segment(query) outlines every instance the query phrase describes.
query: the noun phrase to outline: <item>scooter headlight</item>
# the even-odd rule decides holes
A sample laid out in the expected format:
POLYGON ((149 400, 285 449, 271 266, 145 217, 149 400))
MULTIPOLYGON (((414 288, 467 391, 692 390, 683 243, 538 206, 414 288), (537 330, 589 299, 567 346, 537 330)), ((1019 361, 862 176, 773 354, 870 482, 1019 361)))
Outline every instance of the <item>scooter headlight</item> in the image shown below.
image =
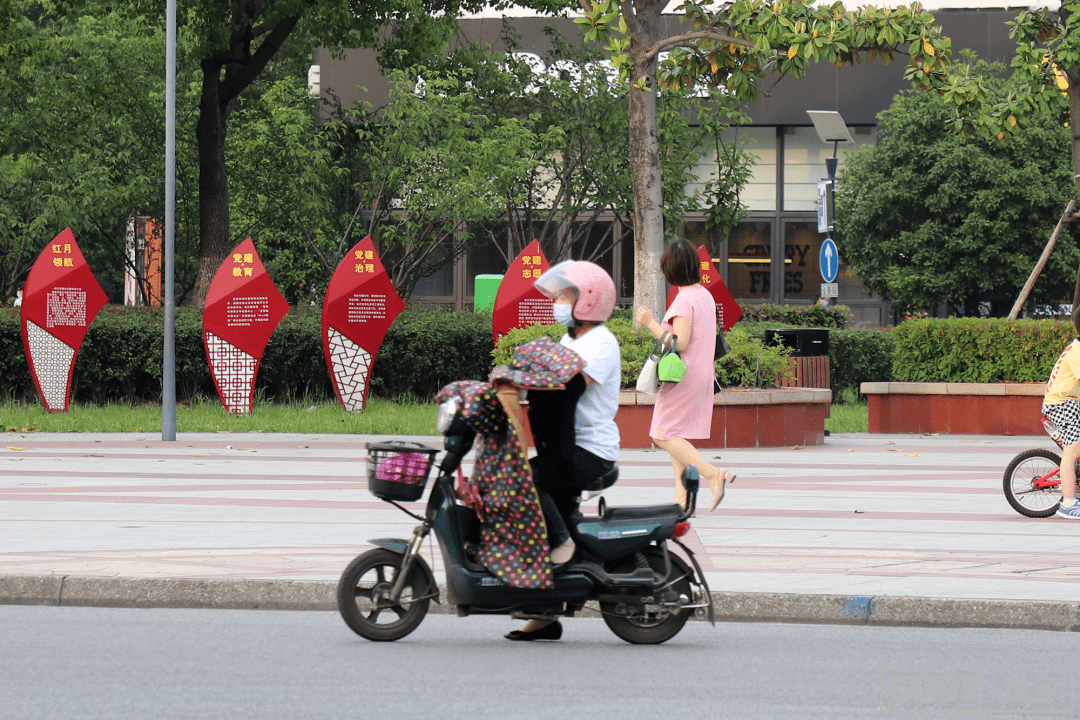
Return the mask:
POLYGON ((437 415, 437 428, 441 434, 445 434, 449 428, 458 411, 459 405, 457 398, 453 398, 440 404, 437 415))

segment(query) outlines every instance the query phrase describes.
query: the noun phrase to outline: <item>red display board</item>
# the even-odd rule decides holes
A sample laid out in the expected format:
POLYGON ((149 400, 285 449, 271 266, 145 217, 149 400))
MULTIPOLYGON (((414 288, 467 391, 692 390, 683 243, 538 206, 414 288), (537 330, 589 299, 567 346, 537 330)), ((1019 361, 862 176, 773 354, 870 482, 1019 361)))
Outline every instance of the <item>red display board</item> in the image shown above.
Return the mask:
POLYGON ((533 284, 550 266, 540 247, 538 240, 534 240, 519 254, 505 274, 498 291, 493 310, 493 336, 496 344, 500 337, 515 328, 525 327, 536 324, 556 324, 552 312, 552 301, 535 288, 533 284))
POLYGON ((369 235, 354 246, 334 271, 323 302, 322 319, 324 354, 339 402, 347 412, 362 411, 365 407, 373 364, 387 331, 405 306, 395 289, 376 252, 369 235))
POLYGON ((67 227, 41 253, 31 269, 25 286, 21 314, 22 339, 35 385, 48 412, 64 412, 68 410, 72 373, 79 349, 90 324, 107 301, 107 297, 97 282, 77 245, 71 229, 67 227))
POLYGON ((203 337, 210 368, 220 399, 228 412, 238 415, 250 414, 253 408, 254 384, 260 362, 267 343, 277 325, 290 308, 267 273, 250 237, 234 249, 218 269, 208 291, 203 317, 203 337))
MULTIPOLYGON (((743 311, 722 280, 719 272, 712 263, 709 252, 703 244, 698 250, 700 261, 701 285, 707 289, 713 296, 717 311, 717 324, 723 328, 724 332, 728 332, 742 316, 743 311)), ((672 287, 667 297, 666 307, 669 307, 677 293, 677 288, 672 287)))

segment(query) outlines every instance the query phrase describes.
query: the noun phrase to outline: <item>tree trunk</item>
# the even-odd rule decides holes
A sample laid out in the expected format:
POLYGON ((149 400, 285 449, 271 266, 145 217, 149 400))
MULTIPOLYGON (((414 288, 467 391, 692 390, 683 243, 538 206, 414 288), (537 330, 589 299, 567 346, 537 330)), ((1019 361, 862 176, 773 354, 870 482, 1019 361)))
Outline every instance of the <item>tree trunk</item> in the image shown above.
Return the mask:
POLYGON ((200 62, 203 78, 199 117, 196 127, 200 169, 199 178, 200 238, 198 266, 194 291, 194 303, 203 308, 210 284, 218 269, 234 246, 230 231, 230 211, 225 150, 226 130, 228 117, 236 106, 240 92, 253 82, 281 48, 299 21, 300 14, 252 27, 252 23, 258 22, 266 8, 259 3, 246 5, 235 17, 241 23, 235 27, 228 47, 212 54, 200 62), (253 53, 252 43, 259 37, 264 38, 253 53))
POLYGON ((647 49, 658 39, 659 12, 662 6, 654 2, 640 2, 633 24, 628 54, 633 62, 629 95, 629 163, 631 168, 634 206, 633 215, 635 255, 634 287, 634 307, 646 306, 660 319, 665 305, 665 284, 659 264, 664 247, 663 200, 657 121, 656 57, 645 59, 647 49))
POLYGON ((215 63, 203 61, 203 81, 199 117, 196 126, 196 134, 199 157, 199 189, 200 235, 198 266, 193 298, 196 306, 203 308, 209 287, 217 270, 233 247, 230 231, 230 211, 225 152, 226 128, 227 119, 235 102, 220 102, 221 72, 215 63))
MULTIPOLYGON (((1071 148, 1072 166, 1074 173, 1074 182, 1077 188, 1078 194, 1080 194, 1080 78, 1067 76, 1069 86, 1067 90, 1070 110, 1070 118, 1069 127, 1071 138, 1071 148)), ((1080 306, 1080 268, 1079 268, 1072 301, 1074 310, 1080 306)), ((1063 22, 1068 19, 1062 2, 1063 22)))

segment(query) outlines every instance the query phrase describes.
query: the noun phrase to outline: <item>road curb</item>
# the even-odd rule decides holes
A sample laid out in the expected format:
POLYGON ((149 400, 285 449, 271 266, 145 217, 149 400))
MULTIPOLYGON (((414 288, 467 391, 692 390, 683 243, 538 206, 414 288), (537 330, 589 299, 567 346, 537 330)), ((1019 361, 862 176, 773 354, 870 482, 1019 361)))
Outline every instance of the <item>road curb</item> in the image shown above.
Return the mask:
MULTIPOLYGON (((901 626, 1033 629, 1071 632, 1080 631, 1080 602, 1066 602, 976 599, 729 592, 713 592, 715 616, 718 621, 901 626)), ((335 610, 335 582, 319 581, 106 578, 101 577, 0 575, 0 604, 134 608, 258 609, 270 610, 335 610)), ((429 612, 449 614, 457 611, 444 603, 432 603, 429 612)), ((440 597, 445 597, 445 587, 440 587, 440 597)))

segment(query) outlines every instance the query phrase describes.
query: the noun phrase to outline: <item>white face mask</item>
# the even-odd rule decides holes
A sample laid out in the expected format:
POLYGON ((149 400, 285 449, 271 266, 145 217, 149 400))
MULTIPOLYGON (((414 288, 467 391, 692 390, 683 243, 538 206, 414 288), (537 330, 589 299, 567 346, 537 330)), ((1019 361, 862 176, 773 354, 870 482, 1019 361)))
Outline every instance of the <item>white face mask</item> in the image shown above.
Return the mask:
POLYGON ((553 314, 555 321, 564 326, 569 327, 573 324, 574 320, 573 315, 573 306, 565 303, 553 303, 553 314))

